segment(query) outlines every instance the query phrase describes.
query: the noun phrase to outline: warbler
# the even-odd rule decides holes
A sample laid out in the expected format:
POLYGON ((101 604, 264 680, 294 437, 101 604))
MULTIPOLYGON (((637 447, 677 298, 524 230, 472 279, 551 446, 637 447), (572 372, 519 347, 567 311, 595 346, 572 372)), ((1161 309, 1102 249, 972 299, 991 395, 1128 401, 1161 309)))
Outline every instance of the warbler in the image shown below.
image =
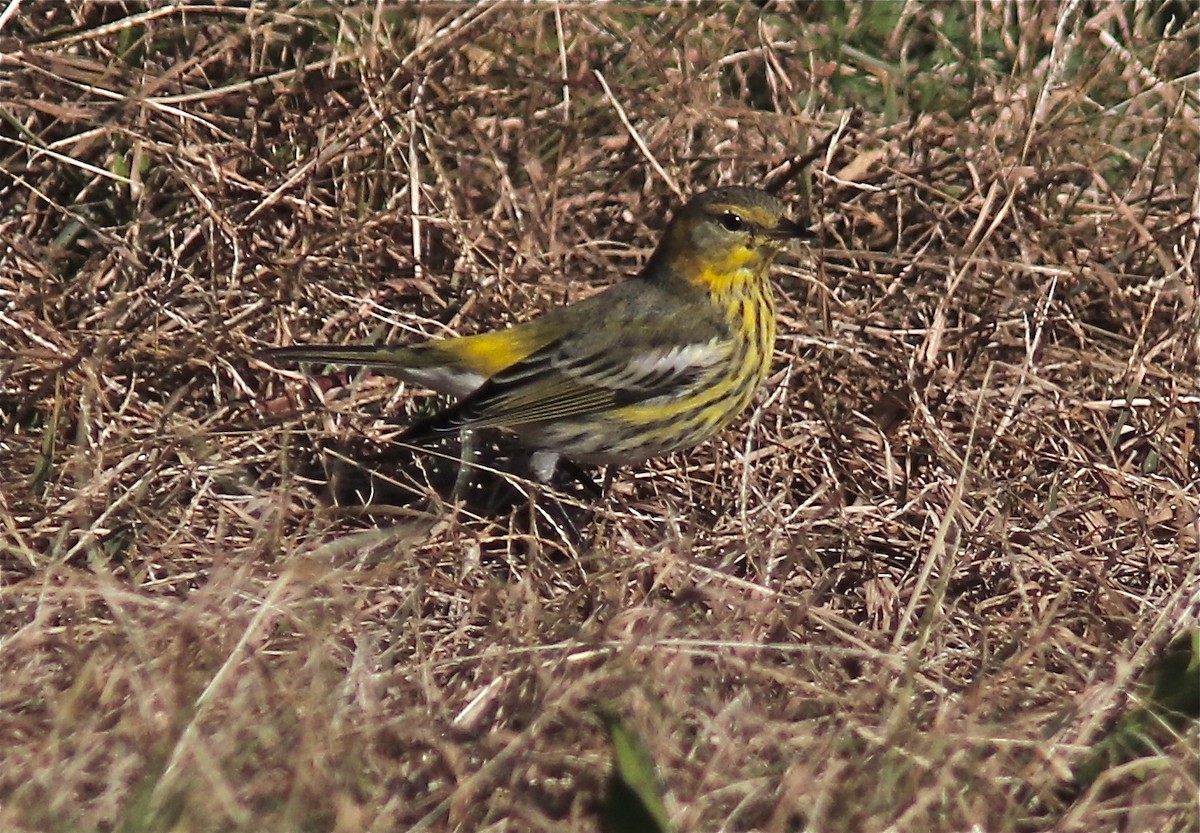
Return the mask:
POLYGON ((777 317, 768 273, 776 254, 789 240, 809 237, 807 229, 789 218, 783 202, 765 191, 744 187, 722 187, 699 194, 686 203, 671 220, 652 256, 637 275, 586 298, 506 329, 407 345, 302 345, 266 350, 259 356, 273 362, 316 362, 371 367, 410 383, 460 398, 454 405, 409 427, 401 439, 412 440, 462 429, 496 426, 514 433, 521 442, 535 450, 535 467, 546 480, 559 456, 584 464, 630 464, 697 444, 729 425, 748 405, 770 368, 777 317))

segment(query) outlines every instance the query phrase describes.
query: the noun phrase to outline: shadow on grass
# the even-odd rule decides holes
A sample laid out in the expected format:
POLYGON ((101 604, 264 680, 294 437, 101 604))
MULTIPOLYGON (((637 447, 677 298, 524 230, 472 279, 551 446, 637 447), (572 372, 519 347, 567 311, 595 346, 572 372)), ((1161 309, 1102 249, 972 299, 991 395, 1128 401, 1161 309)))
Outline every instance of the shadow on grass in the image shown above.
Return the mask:
POLYGON ((477 432, 473 450, 468 450, 470 462, 464 460, 462 437, 454 436, 418 446, 373 440, 362 436, 331 443, 316 433, 294 433, 287 448, 289 467, 321 502, 342 512, 382 524, 396 521, 396 517, 436 517, 453 513, 466 523, 485 526, 499 525, 511 533, 536 536, 541 542, 576 546, 584 541, 592 524, 600 492, 589 471, 561 464, 548 484, 539 483, 530 475, 530 452, 500 431, 477 432))

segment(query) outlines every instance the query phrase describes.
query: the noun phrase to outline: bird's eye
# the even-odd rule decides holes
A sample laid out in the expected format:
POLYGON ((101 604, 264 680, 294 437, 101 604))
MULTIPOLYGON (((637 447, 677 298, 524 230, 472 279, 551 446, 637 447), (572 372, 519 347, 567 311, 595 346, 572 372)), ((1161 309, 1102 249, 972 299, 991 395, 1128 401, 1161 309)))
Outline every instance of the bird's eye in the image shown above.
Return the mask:
POLYGON ((720 216, 719 221, 723 228, 731 232, 738 232, 746 229, 746 224, 742 217, 733 212, 726 212, 720 216))

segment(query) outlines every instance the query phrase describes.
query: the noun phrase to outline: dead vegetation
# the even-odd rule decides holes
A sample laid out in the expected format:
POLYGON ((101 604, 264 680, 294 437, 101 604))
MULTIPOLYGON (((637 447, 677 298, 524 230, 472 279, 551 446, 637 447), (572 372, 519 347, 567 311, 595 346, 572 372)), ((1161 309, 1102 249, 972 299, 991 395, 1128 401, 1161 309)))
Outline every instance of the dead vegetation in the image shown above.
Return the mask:
POLYGON ((596 706, 609 705, 644 738, 664 776, 669 813, 679 830, 1193 830, 1197 825, 1195 731, 1142 766, 1110 772, 1072 804, 1034 821, 1029 814, 1133 696, 1131 682, 1176 632, 1196 625, 1200 417, 1196 47, 1200 21, 1192 4, 923 4, 630 7, 459 5, 253 8, 27 3, 0 11, 0 472, 0 666, 0 826, 7 830, 590 830, 611 760, 596 706), (559 500, 483 476, 460 508, 444 502, 454 467, 387 442, 420 399, 383 378, 340 371, 280 372, 251 359, 254 349, 298 341, 398 339, 489 329, 636 271, 678 197, 721 183, 759 183, 827 138, 828 146, 783 193, 814 216, 824 245, 781 270, 777 368, 754 413, 709 445, 623 473, 589 518, 577 490, 559 500))

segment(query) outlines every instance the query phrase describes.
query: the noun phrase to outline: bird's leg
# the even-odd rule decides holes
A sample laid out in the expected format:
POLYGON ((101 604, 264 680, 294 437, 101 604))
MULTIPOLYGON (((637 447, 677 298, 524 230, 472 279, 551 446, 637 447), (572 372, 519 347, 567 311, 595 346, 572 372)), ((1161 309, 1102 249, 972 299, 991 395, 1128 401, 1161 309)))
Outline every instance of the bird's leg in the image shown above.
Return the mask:
POLYGON ((465 427, 460 430, 460 464, 450 496, 452 503, 457 504, 469 486, 478 453, 475 430, 465 427))
POLYGON ((619 466, 615 464, 610 464, 605 467, 605 472, 602 484, 600 488, 600 498, 606 498, 612 485, 619 466))
POLYGON ((593 479, 588 478, 585 488, 590 485, 589 491, 596 499, 586 512, 584 527, 591 533, 586 540, 586 548, 591 549, 604 534, 606 514, 602 512, 601 508, 606 501, 619 466, 615 464, 607 464, 605 468, 604 476, 601 485, 597 486, 593 479))

